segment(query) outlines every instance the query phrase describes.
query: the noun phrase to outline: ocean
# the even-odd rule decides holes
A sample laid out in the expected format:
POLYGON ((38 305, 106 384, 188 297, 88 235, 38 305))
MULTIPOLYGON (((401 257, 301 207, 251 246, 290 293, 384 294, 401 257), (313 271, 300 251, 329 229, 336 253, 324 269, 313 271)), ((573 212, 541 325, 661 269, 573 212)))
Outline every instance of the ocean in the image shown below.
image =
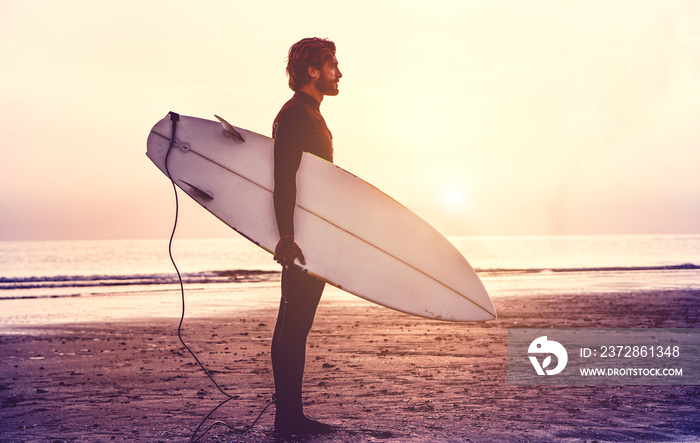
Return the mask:
MULTIPOLYGON (((700 235, 614 235, 608 236, 535 236, 451 237, 453 243, 471 263, 492 295, 618 292, 622 291, 700 288, 700 235)), ((132 295, 137 293, 144 297, 177 287, 177 278, 168 256, 168 239, 151 240, 75 241, 40 241, 0 242, 0 307, 4 300, 132 295)), ((279 267, 268 254, 243 238, 213 239, 179 239, 174 240, 173 253, 188 289, 262 287, 274 286, 279 281, 279 267)))

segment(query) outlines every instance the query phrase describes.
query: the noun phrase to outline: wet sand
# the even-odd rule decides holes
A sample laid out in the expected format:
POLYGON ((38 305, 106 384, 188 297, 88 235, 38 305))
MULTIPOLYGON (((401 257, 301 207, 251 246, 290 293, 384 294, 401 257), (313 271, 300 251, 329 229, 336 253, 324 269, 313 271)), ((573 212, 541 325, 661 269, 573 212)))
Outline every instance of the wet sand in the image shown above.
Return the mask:
MULTIPOLYGON (((507 328, 522 327, 553 328, 655 328, 700 327, 700 290, 619 294, 493 297, 500 317, 492 322, 459 324, 431 321, 398 313, 372 304, 322 300, 309 341, 305 385, 306 413, 312 417, 341 427, 339 432, 305 441, 500 441, 700 441, 700 386, 509 386, 507 380, 507 328)), ((179 342, 176 333, 179 318, 152 318, 20 327, 0 331, 0 441, 188 441, 204 416, 226 398, 214 387, 179 342)), ((276 310, 268 305, 240 316, 186 318, 183 337, 233 399, 215 413, 214 417, 239 428, 251 423, 273 395, 269 348, 276 310)), ((215 425, 200 441, 272 442, 273 405, 249 432, 241 435, 222 425, 215 425)))

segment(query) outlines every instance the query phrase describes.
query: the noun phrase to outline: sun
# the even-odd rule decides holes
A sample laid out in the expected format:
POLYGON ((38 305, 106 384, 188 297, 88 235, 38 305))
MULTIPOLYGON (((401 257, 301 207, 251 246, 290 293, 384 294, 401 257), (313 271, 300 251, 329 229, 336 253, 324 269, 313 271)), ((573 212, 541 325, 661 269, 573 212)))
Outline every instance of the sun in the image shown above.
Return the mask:
POLYGON ((467 209, 470 203, 470 200, 468 191, 464 185, 456 185, 452 184, 443 188, 440 193, 440 200, 443 207, 447 210, 454 212, 461 211, 467 209))
POLYGON ((464 199, 464 194, 458 189, 450 189, 444 192, 443 199, 444 205, 450 208, 457 208, 463 205, 464 199))

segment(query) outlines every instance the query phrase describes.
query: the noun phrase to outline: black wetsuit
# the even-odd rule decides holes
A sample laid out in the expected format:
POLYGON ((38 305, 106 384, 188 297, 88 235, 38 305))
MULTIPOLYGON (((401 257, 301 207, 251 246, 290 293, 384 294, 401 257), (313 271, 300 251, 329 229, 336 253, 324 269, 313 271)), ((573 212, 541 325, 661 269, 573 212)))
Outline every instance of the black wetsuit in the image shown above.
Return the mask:
MULTIPOLYGON (((282 298, 272 342, 271 356, 275 383, 276 405, 276 424, 298 420, 303 416, 301 391, 305 358, 306 342, 325 283, 305 273, 295 266, 282 269, 282 298)), ((320 104, 308 94, 298 91, 281 109, 273 123, 274 153, 274 205, 279 235, 294 235, 294 210, 296 202, 296 175, 304 152, 308 152, 332 162, 333 158, 332 136, 319 110, 320 104)))

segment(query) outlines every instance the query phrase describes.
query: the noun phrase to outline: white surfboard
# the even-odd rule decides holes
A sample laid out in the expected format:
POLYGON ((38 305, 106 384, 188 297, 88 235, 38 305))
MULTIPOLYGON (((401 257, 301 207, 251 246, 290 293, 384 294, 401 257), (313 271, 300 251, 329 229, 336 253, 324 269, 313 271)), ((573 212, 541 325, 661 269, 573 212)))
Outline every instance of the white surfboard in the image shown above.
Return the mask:
MULTIPOLYGON (((402 312, 428 318, 456 321, 482 321, 496 318, 495 309, 481 281, 463 255, 439 232, 418 216, 373 186, 337 166, 311 154, 304 153, 297 175, 297 205, 295 209, 295 239, 306 257, 306 265, 296 264, 310 274, 359 297, 402 312)), ((152 128, 147 141, 147 156, 186 193, 229 226, 271 254, 279 239, 273 207, 273 139, 228 124, 181 115, 177 123, 174 144, 170 149, 173 124, 169 114, 152 128)))

